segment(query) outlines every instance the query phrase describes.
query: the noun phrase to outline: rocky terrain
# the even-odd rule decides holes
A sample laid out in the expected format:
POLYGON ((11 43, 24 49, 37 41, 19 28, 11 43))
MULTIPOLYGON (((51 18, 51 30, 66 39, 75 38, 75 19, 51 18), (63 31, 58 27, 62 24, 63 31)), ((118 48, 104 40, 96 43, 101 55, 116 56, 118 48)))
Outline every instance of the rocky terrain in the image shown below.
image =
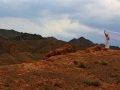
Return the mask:
POLYGON ((9 65, 0 66, 0 90, 120 90, 120 51, 118 50, 107 50, 103 48, 100 46, 97 46, 90 48, 83 51, 78 51, 74 53, 68 53, 68 54, 52 56, 43 60, 31 62, 32 63, 25 63, 21 64, 9 65))
POLYGON ((103 45, 97 45, 87 39, 83 37, 82 37, 78 39, 74 39, 69 42, 60 41, 53 37, 44 37, 35 34, 21 33, 12 30, 12 33, 8 30, 2 30, 4 29, 0 30, 0 90, 120 90, 120 52, 119 47, 113 46, 113 47, 118 50, 109 49, 105 49, 103 45), (12 34, 12 36, 11 35, 7 34, 12 34))
MULTIPOLYGON (((36 34, 32 34, 20 32, 18 32, 14 30, 12 30, 0 29, 0 65, 5 65, 18 64, 27 62, 36 61, 46 58, 46 57, 48 54, 50 52, 58 48, 62 48, 67 46, 65 45, 69 45, 71 48, 72 46, 71 50, 66 50, 68 51, 63 50, 63 53, 73 52, 79 50, 84 49, 90 47, 87 43, 91 42, 86 39, 84 38, 83 37, 76 41, 80 43, 81 41, 82 46, 76 46, 76 43, 74 43, 74 40, 72 40, 69 42, 62 41, 60 40, 55 39, 57 38, 51 37, 43 37, 40 35, 36 34)), ((54 52, 55 54, 55 51, 54 52)))

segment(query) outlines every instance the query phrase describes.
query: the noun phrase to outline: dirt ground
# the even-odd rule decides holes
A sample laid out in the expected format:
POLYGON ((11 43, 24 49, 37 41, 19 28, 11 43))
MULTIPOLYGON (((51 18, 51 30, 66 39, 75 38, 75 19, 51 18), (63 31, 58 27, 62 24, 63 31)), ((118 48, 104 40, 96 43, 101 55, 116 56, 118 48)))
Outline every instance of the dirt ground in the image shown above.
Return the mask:
POLYGON ((26 63, 20 64, 8 65, 0 66, 0 90, 120 90, 120 51, 116 50, 101 50, 103 51, 88 52, 82 51, 78 51, 75 53, 71 53, 63 55, 59 55, 50 57, 48 59, 32 62, 34 63, 26 63))

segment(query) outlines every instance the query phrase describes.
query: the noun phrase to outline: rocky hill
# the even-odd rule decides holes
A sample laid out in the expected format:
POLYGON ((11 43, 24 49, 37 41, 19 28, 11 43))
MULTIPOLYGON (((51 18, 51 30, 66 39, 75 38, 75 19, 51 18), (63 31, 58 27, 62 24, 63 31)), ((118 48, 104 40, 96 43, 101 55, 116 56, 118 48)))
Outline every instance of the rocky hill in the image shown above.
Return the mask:
POLYGON ((74 53, 69 53, 69 54, 53 56, 48 58, 48 59, 36 61, 37 62, 18 64, 12 65, 0 66, 0 89, 3 90, 119 90, 120 88, 120 51, 118 50, 105 50, 100 46, 96 46, 88 49, 86 49, 90 51, 89 52, 83 51, 78 51, 74 53))
POLYGON ((0 90, 119 90, 120 88, 120 50, 105 49, 103 45, 97 45, 90 41, 82 37, 78 39, 74 39, 69 42, 65 42, 57 39, 53 37, 43 37, 40 35, 25 33, 20 33, 13 30, 5 30, 5 32, 2 28, 0 35, 0 90))
POLYGON ((81 37, 77 39, 73 39, 68 42, 77 46, 82 46, 86 45, 91 46, 95 44, 91 41, 83 37, 81 37))
POLYGON ((74 46, 75 46, 76 50, 80 50, 78 49, 82 50, 81 49, 83 50, 87 48, 95 45, 93 42, 83 37, 81 37, 77 39, 76 38, 69 41, 70 44, 74 46))
POLYGON ((1 29, 0 30, 0 37, 6 38, 6 39, 15 37, 20 35, 21 33, 14 30, 1 29))
POLYGON ((65 42, 57 39, 53 37, 43 37, 40 35, 26 33, 22 33, 12 30, 10 30, 0 29, 0 65, 21 64, 19 63, 31 62, 39 60, 46 58, 46 56, 53 56, 57 54, 58 55, 64 54, 77 51, 79 50, 83 50, 96 44, 94 44, 94 43, 89 40, 82 37, 78 39, 74 39, 69 42, 65 42))
POLYGON ((44 39, 41 35, 31 34, 25 33, 21 33, 20 35, 10 39, 17 40, 39 40, 44 39))
POLYGON ((46 54, 52 50, 62 47, 66 44, 66 42, 55 39, 57 38, 51 37, 43 37, 40 35, 26 33, 22 33, 12 30, 10 30, 0 29, 0 61, 1 59, 0 65, 5 65, 21 63, 35 61, 39 59, 39 60, 45 58, 46 54))

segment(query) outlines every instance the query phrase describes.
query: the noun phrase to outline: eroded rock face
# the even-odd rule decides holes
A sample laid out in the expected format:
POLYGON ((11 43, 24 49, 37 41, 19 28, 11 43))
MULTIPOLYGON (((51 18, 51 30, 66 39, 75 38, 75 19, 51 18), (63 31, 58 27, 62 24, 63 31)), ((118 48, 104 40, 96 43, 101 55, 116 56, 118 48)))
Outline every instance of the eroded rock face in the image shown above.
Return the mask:
POLYGON ((55 50, 50 51, 46 56, 49 57, 57 55, 60 55, 71 52, 73 49, 72 45, 67 44, 63 47, 59 48, 55 50))
POLYGON ((100 45, 96 45, 96 46, 86 49, 85 52, 89 53, 90 52, 94 52, 103 50, 107 50, 102 46, 100 45))

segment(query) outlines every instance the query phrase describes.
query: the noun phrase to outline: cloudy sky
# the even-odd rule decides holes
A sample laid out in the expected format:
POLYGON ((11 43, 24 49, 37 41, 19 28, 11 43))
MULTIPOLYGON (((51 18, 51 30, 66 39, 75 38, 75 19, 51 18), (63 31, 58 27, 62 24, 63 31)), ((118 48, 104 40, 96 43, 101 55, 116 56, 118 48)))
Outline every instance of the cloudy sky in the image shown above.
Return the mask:
MULTIPOLYGON (((63 40, 68 41, 73 38, 77 38, 83 36, 95 42, 104 43, 104 39, 103 32, 104 29, 116 32, 120 32, 119 30, 120 26, 120 0, 0 0, 0 28, 9 29, 14 29, 21 32, 26 32, 35 33, 39 34, 43 36, 53 36, 59 39, 63 40)), ((120 45, 120 41, 112 40, 111 39, 111 44, 114 45, 120 45)))

